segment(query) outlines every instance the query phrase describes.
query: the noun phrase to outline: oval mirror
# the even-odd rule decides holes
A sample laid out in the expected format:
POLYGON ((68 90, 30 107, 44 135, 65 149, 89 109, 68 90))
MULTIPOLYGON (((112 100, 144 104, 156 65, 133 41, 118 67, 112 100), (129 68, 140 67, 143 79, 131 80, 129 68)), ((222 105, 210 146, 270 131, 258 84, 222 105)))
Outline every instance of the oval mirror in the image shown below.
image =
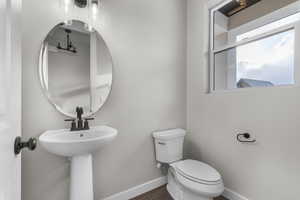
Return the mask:
POLYGON ((54 27, 48 34, 43 42, 40 53, 39 68, 40 81, 45 95, 58 111, 70 117, 76 117, 76 107, 82 107, 84 112, 83 116, 90 116, 99 110, 103 105, 107 99, 110 93, 112 84, 112 72, 113 62, 108 48, 104 40, 96 30, 89 31, 85 23, 80 21, 73 20, 70 26, 63 23, 61 23, 54 27))

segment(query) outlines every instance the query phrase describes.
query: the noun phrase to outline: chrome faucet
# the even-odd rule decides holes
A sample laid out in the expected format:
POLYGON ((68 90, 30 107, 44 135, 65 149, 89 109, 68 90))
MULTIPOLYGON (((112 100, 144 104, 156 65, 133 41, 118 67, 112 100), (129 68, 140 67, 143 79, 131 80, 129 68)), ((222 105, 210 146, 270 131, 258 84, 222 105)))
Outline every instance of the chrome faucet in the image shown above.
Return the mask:
POLYGON ((84 130, 88 130, 90 129, 89 124, 89 122, 87 121, 94 120, 94 118, 84 118, 84 123, 82 117, 82 116, 84 112, 83 113, 83 108, 81 107, 76 107, 76 110, 77 118, 67 119, 64 121, 70 121, 72 122, 71 125, 70 131, 77 131, 84 130), (77 120, 77 125, 76 123, 77 120))

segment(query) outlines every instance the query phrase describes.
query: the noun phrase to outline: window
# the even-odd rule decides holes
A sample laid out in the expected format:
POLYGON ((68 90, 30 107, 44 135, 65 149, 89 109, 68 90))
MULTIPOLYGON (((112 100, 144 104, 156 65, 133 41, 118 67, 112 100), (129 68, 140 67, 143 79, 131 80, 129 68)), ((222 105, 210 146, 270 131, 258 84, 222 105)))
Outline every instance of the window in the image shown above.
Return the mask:
POLYGON ((242 34, 238 35, 236 39, 237 41, 238 42, 242 40, 254 37, 268 32, 276 29, 287 25, 292 24, 300 20, 300 13, 296 13, 296 14, 289 16, 274 22, 268 24, 250 31, 242 34))
POLYGON ((263 39, 240 46, 236 47, 236 58, 237 70, 236 75, 237 79, 237 87, 242 87, 241 83, 246 80, 259 80, 267 82, 266 86, 294 84, 294 40, 295 30, 290 30, 285 32, 279 33, 263 39))
MULTIPOLYGON (((300 29, 298 25, 300 18, 300 11, 292 8, 299 8, 300 1, 280 8, 275 8, 267 14, 262 12, 259 8, 262 2, 257 1, 256 5, 240 8, 242 6, 235 1, 227 1, 227 4, 213 10, 211 16, 211 54, 210 62, 211 74, 211 90, 224 90, 240 88, 257 87, 266 87, 297 84, 297 76, 295 68, 298 62, 295 55, 298 49, 295 44, 300 35, 300 29)), ((269 5, 270 7, 275 5, 269 5)))

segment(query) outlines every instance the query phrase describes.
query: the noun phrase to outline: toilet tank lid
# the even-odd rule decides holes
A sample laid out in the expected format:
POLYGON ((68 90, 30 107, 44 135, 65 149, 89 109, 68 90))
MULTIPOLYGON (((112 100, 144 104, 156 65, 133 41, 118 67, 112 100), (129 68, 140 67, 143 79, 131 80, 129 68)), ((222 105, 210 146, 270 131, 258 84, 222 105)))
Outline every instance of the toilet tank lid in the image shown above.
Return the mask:
POLYGON ((177 138, 184 137, 186 133, 187 132, 183 129, 178 128, 176 129, 172 129, 161 131, 157 131, 153 132, 153 136, 155 139, 164 140, 169 140, 177 138))

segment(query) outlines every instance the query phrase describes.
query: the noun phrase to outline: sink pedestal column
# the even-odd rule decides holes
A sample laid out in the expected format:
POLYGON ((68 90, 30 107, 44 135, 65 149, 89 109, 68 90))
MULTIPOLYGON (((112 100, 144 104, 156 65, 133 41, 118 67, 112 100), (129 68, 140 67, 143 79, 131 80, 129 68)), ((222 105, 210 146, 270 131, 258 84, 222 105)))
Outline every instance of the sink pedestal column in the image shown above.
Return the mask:
POLYGON ((70 200, 94 200, 93 187, 93 182, 92 161, 92 154, 88 154, 86 155, 75 156, 71 158, 71 169, 70 180, 71 178, 70 185, 70 200))

